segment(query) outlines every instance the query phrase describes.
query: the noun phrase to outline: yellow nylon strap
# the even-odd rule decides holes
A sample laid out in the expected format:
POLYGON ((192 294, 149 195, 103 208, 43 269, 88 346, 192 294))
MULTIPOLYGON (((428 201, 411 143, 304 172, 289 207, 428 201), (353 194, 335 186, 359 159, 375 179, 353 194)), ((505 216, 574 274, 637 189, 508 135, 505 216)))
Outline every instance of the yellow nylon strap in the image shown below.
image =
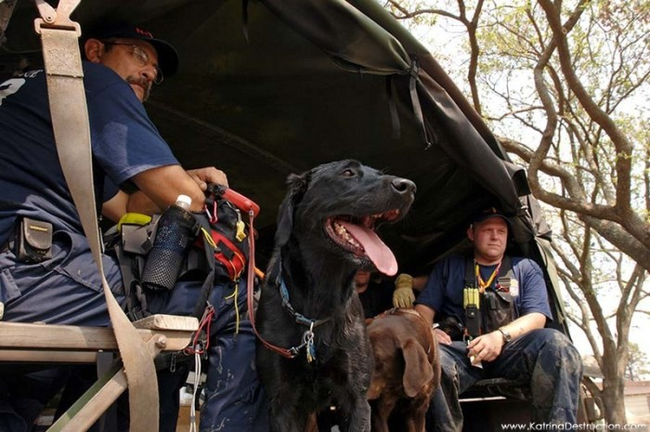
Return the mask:
POLYGON ((118 222, 117 226, 117 230, 121 231, 121 226, 125 224, 128 225, 140 225, 140 226, 149 224, 153 218, 150 216, 145 214, 130 212, 123 215, 118 222))

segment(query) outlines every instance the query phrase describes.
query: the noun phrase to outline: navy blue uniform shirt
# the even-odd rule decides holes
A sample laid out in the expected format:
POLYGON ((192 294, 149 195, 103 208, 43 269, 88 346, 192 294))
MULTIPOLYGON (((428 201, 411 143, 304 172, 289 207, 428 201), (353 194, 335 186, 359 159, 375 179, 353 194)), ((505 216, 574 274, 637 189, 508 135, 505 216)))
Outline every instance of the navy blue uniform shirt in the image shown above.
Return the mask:
MULTIPOLYGON (((464 322, 463 295, 463 289, 465 285, 465 256, 453 255, 442 260, 435 265, 424 289, 417 298, 416 304, 423 304, 433 309, 437 316, 443 315, 456 317, 460 322, 464 322)), ((518 286, 509 292, 514 297, 516 317, 535 312, 543 313, 548 319, 552 319, 546 286, 541 269, 535 262, 529 259, 518 257, 512 257, 513 274, 518 286)), ((488 276, 496 266, 484 269, 488 276)), ((487 280, 485 274, 483 278, 487 280)))
MULTIPOLYGON (((53 223, 55 230, 61 229, 72 233, 82 233, 81 225, 59 164, 53 135, 46 88, 45 75, 42 70, 36 70, 0 83, 0 184, 0 245, 6 241, 14 227, 16 216, 22 215, 53 223)), ((112 70, 100 64, 83 62, 85 86, 91 132, 92 153, 100 169, 106 174, 104 200, 110 199, 117 191, 116 186, 145 170, 156 167, 179 163, 146 114, 144 107, 128 84, 112 70)))

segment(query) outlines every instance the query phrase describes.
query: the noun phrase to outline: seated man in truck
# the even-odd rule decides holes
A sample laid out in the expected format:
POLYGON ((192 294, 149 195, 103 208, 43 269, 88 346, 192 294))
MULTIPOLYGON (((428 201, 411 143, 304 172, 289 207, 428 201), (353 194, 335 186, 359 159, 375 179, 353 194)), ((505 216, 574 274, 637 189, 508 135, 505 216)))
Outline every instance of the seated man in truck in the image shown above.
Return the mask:
POLYGON ((492 208, 477 215, 466 234, 473 243, 473 256, 450 256, 436 263, 423 290, 415 301, 415 309, 436 328, 435 332, 439 342, 442 370, 441 385, 432 399, 427 418, 427 431, 460 432, 464 423, 458 397, 480 379, 501 377, 529 383, 532 400, 532 422, 554 424, 576 423, 582 366, 579 354, 566 335, 554 329, 544 328, 551 316, 545 283, 541 269, 533 260, 505 255, 511 223, 506 216, 492 208))
MULTIPOLYGON (((53 134, 44 71, 34 70, 0 84, 0 231, 0 305, 6 321, 66 324, 85 326, 106 326, 110 324, 100 278, 59 163, 53 134), (25 217, 51 227, 51 248, 33 256, 22 256, 17 245, 25 217)), ((185 171, 148 117, 143 105, 153 86, 176 72, 179 61, 175 49, 168 43, 153 37, 151 33, 126 22, 108 20, 85 32, 82 47, 84 79, 90 124, 95 175, 102 214, 114 222, 127 212, 151 214, 163 211, 182 193, 192 198, 191 211, 202 211, 207 183, 227 184, 226 174, 213 167, 185 171), (138 190, 128 195, 116 185, 133 184, 138 190)), ((203 410, 201 430, 264 431, 266 426, 255 427, 261 399, 256 373, 253 369, 254 335, 247 320, 241 320, 237 337, 232 334, 236 315, 232 300, 224 301, 235 289, 234 283, 216 283, 209 299, 217 310, 218 321, 213 324, 211 360, 219 364, 209 370, 210 380, 220 388, 208 389, 208 398, 203 410)), ((34 376, 37 394, 23 394, 20 405, 14 392, 24 390, 4 366, 0 378, 0 427, 10 431, 31 430, 31 424, 38 412, 33 406, 45 401, 48 381, 55 391, 61 378, 54 374, 42 379, 34 376)), ((119 302, 125 302, 119 264, 106 254, 103 259, 107 281, 119 302)), ((172 407, 161 411, 161 429, 175 431, 176 415, 172 407)), ((245 284, 240 282, 239 311, 246 310, 245 284)), ((161 401, 178 398, 177 388, 167 395, 161 395, 161 401)))

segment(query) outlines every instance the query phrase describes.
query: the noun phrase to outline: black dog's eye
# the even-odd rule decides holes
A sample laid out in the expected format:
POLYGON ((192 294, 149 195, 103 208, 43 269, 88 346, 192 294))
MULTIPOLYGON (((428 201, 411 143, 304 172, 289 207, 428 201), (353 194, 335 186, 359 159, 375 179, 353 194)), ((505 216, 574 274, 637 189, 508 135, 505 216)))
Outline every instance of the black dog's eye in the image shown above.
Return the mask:
POLYGON ((349 178, 354 177, 356 176, 355 172, 351 169, 347 169, 343 171, 341 175, 343 177, 349 178))

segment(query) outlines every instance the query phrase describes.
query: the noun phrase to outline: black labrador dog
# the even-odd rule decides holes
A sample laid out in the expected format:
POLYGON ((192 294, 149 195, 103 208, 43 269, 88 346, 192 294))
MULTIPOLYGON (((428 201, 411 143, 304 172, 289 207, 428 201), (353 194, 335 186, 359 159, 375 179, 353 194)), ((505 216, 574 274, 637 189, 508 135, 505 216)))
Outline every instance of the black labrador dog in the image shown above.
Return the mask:
POLYGON ((256 323, 259 337, 256 359, 258 373, 269 399, 271 432, 299 432, 316 429, 316 413, 334 403, 341 413, 342 431, 370 432, 370 408, 366 397, 373 370, 373 356, 364 321, 363 310, 352 283, 357 269, 377 270, 390 275, 397 272, 397 263, 393 254, 373 230, 381 222, 396 222, 407 213, 414 199, 415 185, 409 180, 388 175, 353 160, 344 160, 321 165, 301 175, 291 175, 288 179, 288 192, 279 210, 274 252, 268 267, 256 315, 256 323))

